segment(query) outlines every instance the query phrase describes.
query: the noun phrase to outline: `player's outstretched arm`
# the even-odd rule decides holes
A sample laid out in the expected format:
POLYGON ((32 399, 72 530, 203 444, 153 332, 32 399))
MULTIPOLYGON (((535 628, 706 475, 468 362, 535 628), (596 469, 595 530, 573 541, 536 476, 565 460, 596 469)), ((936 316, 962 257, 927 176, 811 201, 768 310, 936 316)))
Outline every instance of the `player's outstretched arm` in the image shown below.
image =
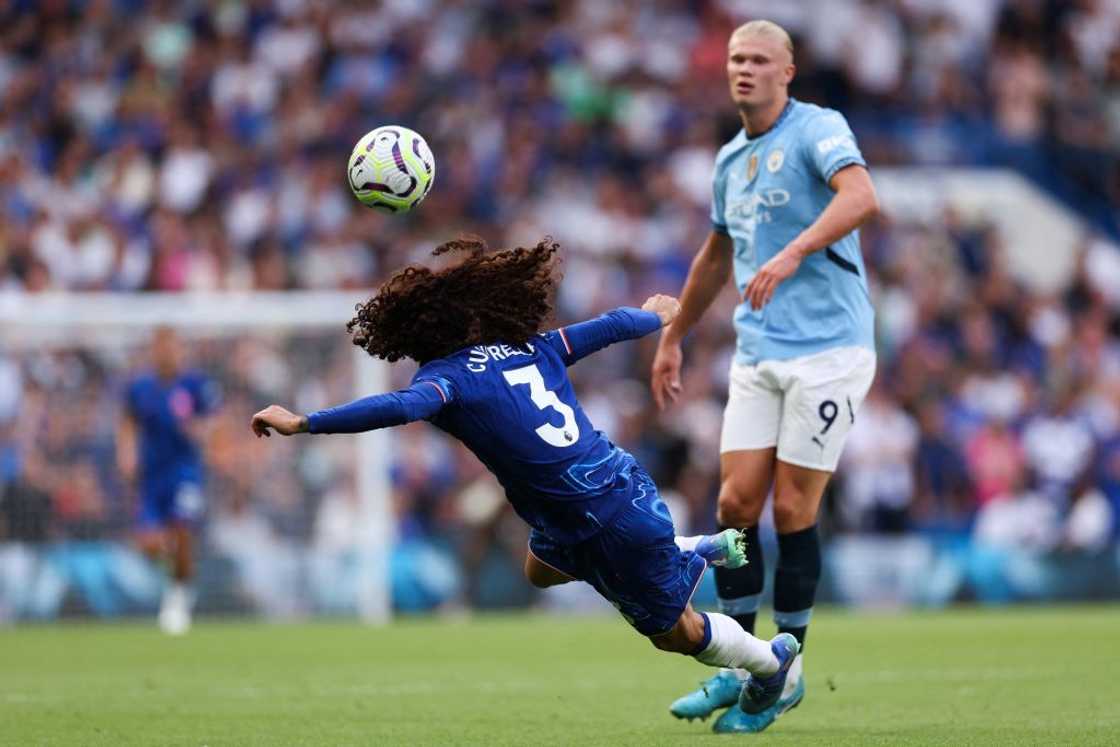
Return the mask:
POLYGON ((679 305, 674 297, 658 294, 648 299, 641 309, 621 307, 603 314, 596 318, 567 326, 545 336, 560 353, 566 365, 571 365, 581 359, 613 343, 638 338, 657 330, 674 319, 679 311, 679 305))
POLYGON ((754 310, 761 309, 772 297, 778 285, 796 272, 805 257, 829 246, 853 231, 878 212, 879 204, 870 175, 864 166, 854 164, 838 170, 828 184, 836 193, 819 217, 790 243, 760 268, 747 287, 744 296, 754 310))
POLYGON ((662 333, 651 370, 651 387, 659 409, 676 400, 680 392, 680 373, 682 362, 681 342, 689 330, 696 324, 727 282, 732 272, 733 245, 729 236, 712 230, 693 260, 681 295, 679 317, 662 333))
POLYGON ((368 397, 335 407, 321 410, 305 415, 298 415, 278 405, 272 405, 256 413, 251 420, 250 427, 257 436, 270 436, 270 429, 287 436, 302 433, 322 434, 331 433, 357 433, 402 424, 432 417, 452 398, 449 383, 441 381, 420 380, 403 390, 368 397))

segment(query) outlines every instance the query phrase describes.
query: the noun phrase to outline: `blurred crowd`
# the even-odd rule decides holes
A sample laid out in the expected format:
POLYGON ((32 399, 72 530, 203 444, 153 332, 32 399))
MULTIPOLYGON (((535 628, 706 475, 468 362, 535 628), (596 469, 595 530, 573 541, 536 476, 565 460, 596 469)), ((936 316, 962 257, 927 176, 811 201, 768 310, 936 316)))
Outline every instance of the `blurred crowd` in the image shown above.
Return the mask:
POLYGON ((364 5, 310 0, 179 1, 99 0, 14 0, 0 11, 0 289, 362 288, 414 256, 417 248, 457 230, 471 230, 497 242, 518 241, 550 230, 570 248, 628 272, 666 266, 679 271, 702 235, 713 152, 739 125, 725 93, 724 60, 728 32, 743 19, 768 16, 790 28, 798 49, 793 95, 845 111, 870 163, 1007 163, 1039 178, 1098 223, 1116 228, 1115 205, 1120 204, 1120 6, 1113 0, 829 0, 785 4, 768 0, 459 2, 397 0, 364 5), (438 158, 437 186, 424 209, 403 221, 357 210, 344 182, 343 160, 362 133, 388 121, 408 124, 426 136, 438 158))
MULTIPOLYGON (((1120 225, 1120 4, 1111 0, 903 0, 556 2, 393 0, 367 5, 306 0, 183 2, 16 0, 0 8, 0 295, 59 290, 365 289, 460 231, 479 234, 496 246, 531 243, 550 233, 565 247, 558 324, 678 288, 707 229, 714 152, 740 125, 727 99, 724 63, 727 36, 743 20, 766 16, 790 29, 798 49, 793 96, 844 111, 872 167, 911 164, 1005 165, 1018 169, 1079 211, 1088 227, 1077 271, 1055 296, 1030 291, 1009 273, 1003 239, 990 221, 951 206, 932 224, 878 217, 862 234, 879 320, 879 374, 826 501, 829 532, 968 537, 1042 553, 1099 552, 1115 543, 1120 500, 1120 252, 1101 238, 1120 225), (438 161, 435 186, 417 212, 397 218, 361 208, 348 192, 343 165, 351 146, 368 129, 392 121, 424 134, 438 161)), ((244 339, 199 342, 194 358, 228 389, 218 437, 208 448, 214 471, 210 539, 264 600, 277 572, 303 578, 316 572, 296 556, 308 547, 351 547, 348 517, 355 508, 352 456, 340 445, 273 446, 267 462, 244 440, 246 413, 269 400, 317 406, 349 397, 347 341, 244 339), (288 478, 261 477, 275 467, 288 478)), ((111 454, 119 403, 109 396, 140 359, 76 349, 0 356, 0 540, 124 538, 132 495, 113 473, 111 454)), ((523 602, 531 593, 515 580, 525 537, 481 466, 433 430, 416 424, 395 435, 393 478, 400 544, 423 574, 401 567, 401 608, 453 597, 494 604, 523 602), (408 591, 420 576, 440 589, 408 591)), ((572 370, 591 421, 648 465, 685 532, 710 529, 714 522, 719 424, 733 340, 731 295, 724 295, 687 342, 684 401, 666 414, 654 409, 646 387, 653 340, 603 351, 572 370)), ((402 385, 412 372, 398 364, 392 381, 402 385)))

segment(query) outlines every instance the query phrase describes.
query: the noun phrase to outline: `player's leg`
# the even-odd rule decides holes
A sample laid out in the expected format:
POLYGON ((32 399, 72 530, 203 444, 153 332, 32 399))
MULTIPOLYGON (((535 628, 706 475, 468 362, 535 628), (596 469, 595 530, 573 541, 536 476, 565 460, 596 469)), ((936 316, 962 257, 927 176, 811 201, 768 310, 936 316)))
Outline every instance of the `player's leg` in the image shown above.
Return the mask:
MULTIPOLYGON (((674 628, 665 634, 650 637, 651 642, 659 649, 689 655, 706 664, 729 670, 743 670, 749 673, 748 684, 753 684, 758 700, 767 696, 775 701, 784 688, 789 670, 798 653, 797 640, 787 633, 780 633, 771 641, 763 641, 748 633, 734 619, 719 613, 696 613, 689 605, 674 628)), ((740 690, 746 685, 736 685, 740 690)))
POLYGON ((193 578, 194 572, 193 543, 193 535, 189 526, 183 522, 174 522, 169 526, 168 533, 170 539, 171 555, 171 568, 173 580, 182 584, 189 585, 193 578))
POLYGON ((166 525, 167 546, 170 568, 170 580, 164 591, 159 617, 160 628, 170 635, 182 635, 189 631, 191 623, 191 608, 193 603, 191 587, 194 573, 193 529, 202 514, 203 502, 200 484, 189 480, 176 485, 172 490, 166 525))
MULTIPOLYGON (((765 571, 758 529, 759 518, 770 490, 775 468, 775 448, 760 450, 731 451, 721 454, 721 469, 724 477, 718 503, 718 519, 721 526, 730 523, 743 526, 747 547, 747 564, 738 570, 716 569, 715 576, 720 610, 738 623, 745 632, 753 635, 765 580, 765 571)), ((738 705, 743 683, 748 679, 745 671, 725 670, 704 684, 700 690, 678 699, 671 707, 671 712, 675 715, 730 706, 712 727, 719 733, 749 731, 751 719, 738 705)))
POLYGON ((530 583, 539 588, 545 588, 574 581, 580 579, 574 559, 570 557, 570 549, 551 540, 547 535, 534 529, 530 535, 524 569, 525 576, 530 583))
POLYGON ((736 620, 746 632, 753 634, 764 583, 764 564, 758 532, 758 523, 770 489, 774 472, 775 448, 727 451, 720 455, 721 471, 721 484, 717 502, 717 521, 720 527, 733 527, 743 530, 746 543, 746 564, 738 569, 716 568, 715 577, 720 611, 736 620))
POLYGON ((676 624, 667 632, 649 636, 652 644, 661 650, 689 655, 710 666, 744 669, 762 679, 778 676, 784 680, 784 675, 796 654, 796 642, 789 636, 780 636, 772 641, 763 641, 746 632, 730 617, 717 613, 698 613, 688 604, 676 624))
MULTIPOLYGON (((786 391, 777 454, 774 491, 774 514, 779 550, 774 589, 774 619, 780 631, 792 634, 803 648, 821 571, 821 550, 816 525, 821 500, 856 415, 873 379, 875 367, 874 354, 861 348, 843 348, 780 364, 781 376, 786 391)), ((755 717, 741 730, 758 731, 770 724, 779 714, 799 704, 804 694, 803 659, 800 654, 793 664, 784 691, 776 701, 748 680, 740 699, 740 708, 755 717)))
MULTIPOLYGON (((679 536, 675 538, 675 543, 681 550, 695 553, 717 567, 739 567, 746 563, 746 551, 744 535, 740 531, 729 529, 713 535, 679 536)), ((568 572, 562 571, 535 555, 531 542, 524 562, 524 575, 530 583, 539 588, 546 588, 579 580, 568 572)), ((558 548, 551 548, 542 540, 538 538, 537 551, 553 558, 553 562, 566 567, 572 562, 558 552, 558 548)))
POLYGON ((168 525, 166 531, 170 577, 164 590, 158 619, 162 630, 171 635, 182 635, 189 631, 191 621, 191 597, 190 586, 193 576, 193 557, 192 553, 193 539, 189 526, 183 522, 173 520, 168 525))
POLYGON ((136 532, 134 536, 134 542, 137 550, 154 563, 162 561, 166 556, 168 543, 166 533, 161 527, 150 526, 146 521, 136 532))
POLYGON ((779 460, 776 470, 774 508, 774 517, 779 549, 779 556, 775 575, 774 598, 774 619, 779 631, 792 633, 803 647, 821 572, 821 552, 817 526, 817 518, 824 491, 831 477, 832 472, 795 465, 779 460))
MULTIPOLYGON (((138 525, 134 538, 137 549, 157 567, 161 575, 168 573, 168 564, 173 554, 173 541, 170 530, 173 502, 170 493, 153 485, 142 485, 140 492, 140 510, 138 518, 138 525)), ((165 632, 174 633, 173 626, 169 619, 171 606, 168 592, 173 583, 166 580, 157 618, 160 626, 165 632)))
POLYGON ((537 558, 530 549, 526 556, 524 567, 524 572, 527 579, 532 585, 538 588, 545 588, 570 582, 576 580, 571 576, 551 566, 537 558))
POLYGON ((689 655, 710 666, 744 669, 763 678, 785 672, 796 653, 796 640, 787 635, 778 642, 778 648, 745 632, 735 620, 719 613, 698 613, 691 607, 690 600, 707 567, 707 562, 694 552, 682 552, 673 542, 671 518, 649 481, 647 489, 585 548, 579 548, 579 561, 588 567, 587 580, 622 613, 624 617, 658 649, 689 655))
POLYGON ((774 619, 780 634, 791 636, 796 640, 798 655, 791 661, 789 675, 780 681, 749 676, 740 695, 738 709, 745 715, 726 719, 720 728, 725 731, 756 732, 766 728, 783 712, 797 706, 804 695, 801 649, 804 641, 821 571, 821 557, 816 521, 821 499, 831 473, 792 465, 779 460, 775 472, 774 514, 779 546, 779 557, 775 574, 774 601, 774 619))
POLYGON ((774 619, 779 628, 795 635, 803 646, 821 569, 821 551, 816 526, 822 496, 838 463, 844 443, 874 377, 875 357, 872 351, 861 348, 839 348, 785 363, 784 380, 786 395, 778 447, 774 494, 774 517, 779 549, 774 591, 774 619))
POLYGON ((804 694, 801 653, 821 571, 821 556, 816 524, 821 498, 832 473, 798 466, 779 460, 775 472, 774 518, 778 537, 779 557, 775 574, 774 601, 774 619, 780 634, 796 639, 797 655, 791 660, 789 675, 780 679, 749 676, 740 694, 738 707, 731 710, 719 725, 721 731, 757 732, 766 728, 782 713, 798 705, 804 694))
POLYGON ((150 487, 143 487, 140 492, 140 503, 136 527, 133 538, 136 549, 153 563, 162 563, 167 557, 169 543, 166 528, 170 507, 169 502, 161 492, 150 487))
MULTIPOLYGON (((648 475, 638 468, 633 470, 628 505, 591 541, 572 549, 574 565, 585 569, 581 574, 614 605, 632 625, 659 649, 690 655, 711 666, 751 672, 762 682, 784 681, 786 671, 796 655, 796 640, 787 635, 765 642, 744 631, 738 621, 719 613, 697 613, 691 608, 690 599, 708 567, 707 561, 697 552, 680 550, 674 537, 672 518, 648 475)), ((742 683, 734 676, 732 684, 736 697, 742 683)), ((738 532, 728 532, 725 536, 738 537, 738 532)))
MULTIPOLYGON (((764 565, 758 535, 758 521, 771 486, 783 397, 777 383, 764 367, 733 364, 731 368, 728 399, 723 418, 720 447, 721 482, 717 505, 717 520, 720 527, 733 527, 743 531, 746 544, 746 564, 738 568, 715 568, 715 578, 720 611, 737 621, 744 631, 753 635, 764 579, 764 565)), ((678 718, 705 718, 717 709, 735 705, 745 673, 726 669, 701 683, 700 688, 681 697, 671 704, 669 711, 678 718)))
POLYGON ((759 601, 764 581, 764 565, 758 535, 758 523, 772 483, 784 398, 780 383, 767 363, 751 366, 734 363, 729 371, 729 391, 721 428, 720 455, 721 484, 717 504, 717 520, 720 526, 742 529, 746 534, 748 553, 746 565, 737 570, 717 568, 715 574, 720 610, 738 621, 745 631, 753 634, 759 601))

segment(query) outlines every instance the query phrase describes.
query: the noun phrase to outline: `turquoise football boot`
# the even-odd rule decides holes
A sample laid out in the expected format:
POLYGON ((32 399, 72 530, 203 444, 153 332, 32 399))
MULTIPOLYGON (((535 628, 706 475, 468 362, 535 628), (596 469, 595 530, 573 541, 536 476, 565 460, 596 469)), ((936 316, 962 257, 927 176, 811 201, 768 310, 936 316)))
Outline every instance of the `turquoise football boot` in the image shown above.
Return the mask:
POLYGON ((670 712, 675 718, 691 720, 695 718, 705 719, 716 710, 736 704, 744 682, 731 670, 723 669, 709 679, 701 683, 701 688, 684 696, 671 703, 670 712))
POLYGON ((757 714, 747 714, 737 704, 725 711, 713 725, 713 731, 717 733, 756 733, 765 731, 780 715, 798 706, 805 694, 804 678, 798 678, 796 685, 788 697, 780 698, 778 702, 769 708, 757 714))
POLYGON ((739 706, 746 714, 758 714, 774 706, 779 700, 784 689, 788 673, 800 649, 800 644, 791 633, 780 633, 770 641, 770 646, 779 663, 779 669, 774 673, 764 677, 752 675, 747 678, 739 697, 739 706))
POLYGON ((747 546, 745 533, 738 529, 730 528, 713 535, 706 535, 697 544, 695 552, 714 566, 724 567, 730 569, 741 568, 747 564, 746 552, 747 546))

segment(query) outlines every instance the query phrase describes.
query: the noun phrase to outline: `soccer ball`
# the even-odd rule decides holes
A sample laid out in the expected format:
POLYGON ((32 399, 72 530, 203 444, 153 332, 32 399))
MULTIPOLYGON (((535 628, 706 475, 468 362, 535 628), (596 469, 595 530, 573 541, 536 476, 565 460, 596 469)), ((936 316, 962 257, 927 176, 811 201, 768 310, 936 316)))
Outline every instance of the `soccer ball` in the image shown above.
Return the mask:
POLYGON ((435 174, 434 158, 424 138, 411 129, 395 125, 378 127, 362 137, 354 147, 348 162, 348 178, 350 186, 357 199, 365 205, 395 213, 408 211, 420 203, 430 191, 435 174))

